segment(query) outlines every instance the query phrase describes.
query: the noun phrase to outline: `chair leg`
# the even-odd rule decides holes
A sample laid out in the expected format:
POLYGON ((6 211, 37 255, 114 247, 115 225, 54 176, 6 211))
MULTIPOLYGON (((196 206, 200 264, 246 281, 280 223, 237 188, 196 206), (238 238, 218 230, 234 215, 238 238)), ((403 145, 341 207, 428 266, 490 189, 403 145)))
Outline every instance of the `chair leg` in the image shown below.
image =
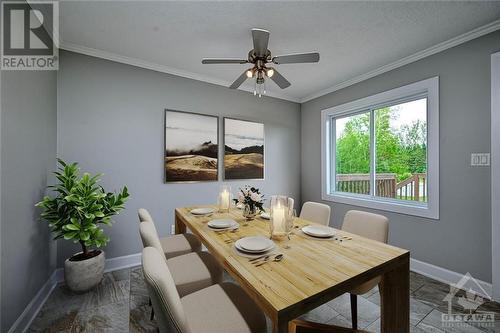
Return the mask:
POLYGON ((353 294, 350 294, 351 312, 352 324, 352 328, 355 330, 357 330, 357 295, 353 294))

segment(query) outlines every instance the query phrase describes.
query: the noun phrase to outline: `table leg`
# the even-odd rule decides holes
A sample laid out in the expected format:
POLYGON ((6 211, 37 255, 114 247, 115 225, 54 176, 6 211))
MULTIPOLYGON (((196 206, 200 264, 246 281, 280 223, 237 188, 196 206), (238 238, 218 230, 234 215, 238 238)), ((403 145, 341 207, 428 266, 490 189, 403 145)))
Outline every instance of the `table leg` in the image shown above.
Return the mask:
POLYGON ((186 226, 176 215, 175 218, 175 234, 181 234, 186 233, 186 226))
POLYGON ((380 284, 381 304, 381 333, 392 333, 396 332, 401 333, 409 333, 409 327, 410 325, 409 318, 409 257, 408 255, 397 268, 384 274, 384 275, 380 284))
POLYGON ((287 320, 279 320, 273 323, 273 333, 288 333, 288 328, 289 324, 287 320))

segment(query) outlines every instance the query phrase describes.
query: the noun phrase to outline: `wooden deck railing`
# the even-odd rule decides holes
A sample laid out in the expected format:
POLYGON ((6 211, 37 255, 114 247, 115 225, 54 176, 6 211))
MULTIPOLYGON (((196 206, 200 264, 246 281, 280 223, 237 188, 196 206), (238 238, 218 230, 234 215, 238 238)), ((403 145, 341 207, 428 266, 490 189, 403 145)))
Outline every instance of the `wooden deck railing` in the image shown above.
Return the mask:
POLYGON ((398 198, 406 200, 424 201, 426 203, 427 199, 426 173, 415 173, 410 177, 400 182, 396 186, 396 193, 398 198))
MULTIPOLYGON (((392 173, 380 173, 376 175, 376 195, 378 196, 390 198, 397 198, 406 200, 427 201, 426 173, 422 173, 414 174, 410 177, 398 183, 396 179, 396 175, 392 173)), ((370 174, 338 174, 336 177, 336 187, 337 191, 362 194, 370 194, 370 174)))

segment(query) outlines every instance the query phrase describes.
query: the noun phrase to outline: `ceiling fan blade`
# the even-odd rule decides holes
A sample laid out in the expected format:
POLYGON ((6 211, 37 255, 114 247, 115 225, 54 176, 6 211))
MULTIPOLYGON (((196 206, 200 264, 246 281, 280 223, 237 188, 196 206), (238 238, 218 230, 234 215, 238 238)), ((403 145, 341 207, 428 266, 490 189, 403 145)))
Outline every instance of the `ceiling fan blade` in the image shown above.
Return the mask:
POLYGON ((319 62, 320 54, 316 52, 312 52, 314 53, 308 53, 294 54, 284 55, 273 57, 272 62, 276 64, 281 64, 302 63, 310 63, 319 62))
POLYGON ((236 89, 248 78, 245 70, 231 85, 229 88, 232 89, 236 89))
POLYGON ((253 43, 255 55, 259 57, 265 56, 267 54, 269 38, 269 31, 261 29, 255 28, 251 29, 252 33, 253 43))
POLYGON ((275 68, 273 74, 270 78, 282 89, 284 89, 290 86, 291 84, 288 80, 281 75, 275 68))
POLYGON ((229 58, 221 59, 211 58, 207 58, 202 60, 202 64, 244 64, 248 63, 248 61, 244 59, 239 59, 229 58))

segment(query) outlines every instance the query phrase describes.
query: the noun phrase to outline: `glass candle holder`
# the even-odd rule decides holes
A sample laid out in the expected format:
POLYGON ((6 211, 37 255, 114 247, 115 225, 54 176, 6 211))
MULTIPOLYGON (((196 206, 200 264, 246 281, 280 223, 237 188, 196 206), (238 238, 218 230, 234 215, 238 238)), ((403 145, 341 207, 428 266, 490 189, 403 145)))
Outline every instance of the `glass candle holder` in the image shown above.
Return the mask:
POLYGON ((232 194, 231 193, 231 187, 228 185, 222 185, 219 192, 218 199, 218 203, 219 211, 222 212, 229 212, 231 205, 232 194))
POLYGON ((286 196, 281 195, 271 196, 270 211, 271 219, 270 224, 271 238, 278 239, 284 237, 288 237, 293 227, 293 204, 291 200, 286 196))

